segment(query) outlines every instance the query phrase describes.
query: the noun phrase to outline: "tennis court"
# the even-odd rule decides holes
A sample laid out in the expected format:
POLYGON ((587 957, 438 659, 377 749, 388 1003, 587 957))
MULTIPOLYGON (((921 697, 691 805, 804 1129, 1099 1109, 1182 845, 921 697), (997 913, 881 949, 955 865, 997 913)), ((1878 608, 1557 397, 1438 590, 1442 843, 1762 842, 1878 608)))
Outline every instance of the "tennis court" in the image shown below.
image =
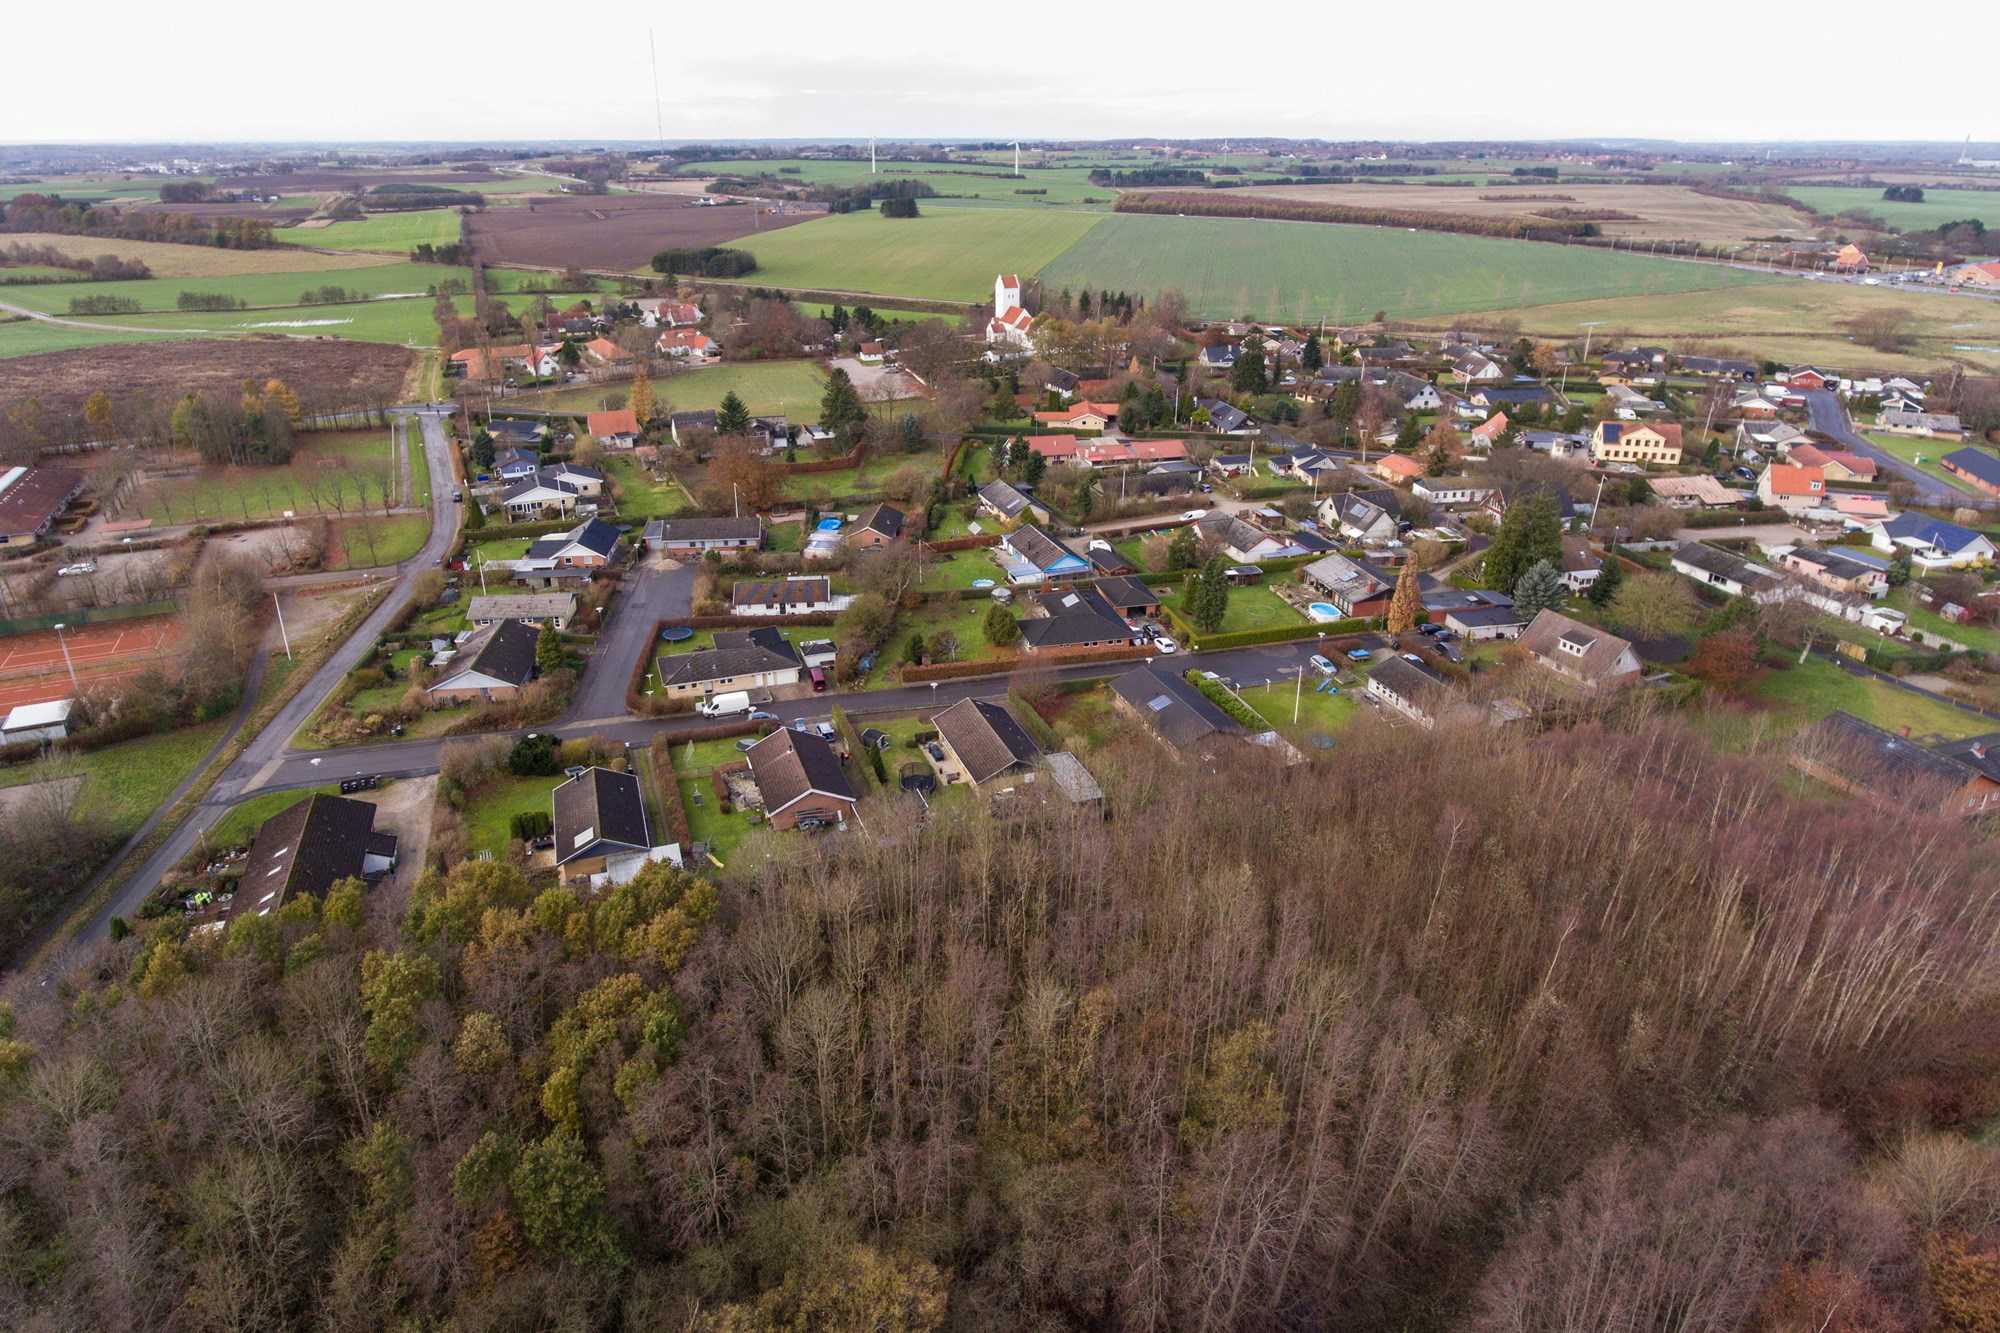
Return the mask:
POLYGON ((65 644, 79 684, 84 687, 135 674, 172 651, 179 637, 179 622, 175 616, 166 615, 64 628, 60 636, 52 629, 0 638, 0 709, 73 696, 63 651, 65 644))

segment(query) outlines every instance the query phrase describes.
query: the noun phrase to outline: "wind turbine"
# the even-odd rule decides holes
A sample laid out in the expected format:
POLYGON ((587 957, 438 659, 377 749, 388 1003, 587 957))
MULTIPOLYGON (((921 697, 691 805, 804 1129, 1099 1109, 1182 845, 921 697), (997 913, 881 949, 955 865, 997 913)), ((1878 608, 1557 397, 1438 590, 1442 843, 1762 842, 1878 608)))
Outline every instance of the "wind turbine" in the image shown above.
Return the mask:
POLYGON ((875 139, 871 136, 870 148, 871 175, 877 173, 876 154, 876 144, 875 139))
POLYGON ((1018 179, 1021 175, 1020 151, 1021 147, 1020 143, 1017 141, 1012 144, 1015 158, 1014 165, 1014 174, 1018 179))

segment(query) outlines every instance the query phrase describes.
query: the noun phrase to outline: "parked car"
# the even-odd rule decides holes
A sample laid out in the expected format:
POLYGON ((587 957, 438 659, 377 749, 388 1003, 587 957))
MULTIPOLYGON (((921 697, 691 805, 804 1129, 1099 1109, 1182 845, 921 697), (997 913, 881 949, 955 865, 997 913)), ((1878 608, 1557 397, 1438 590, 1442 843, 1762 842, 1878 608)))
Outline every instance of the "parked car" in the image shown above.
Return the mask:
POLYGON ((1160 654, 1172 654, 1178 650, 1178 646, 1172 638, 1164 635, 1159 635, 1154 640, 1154 647, 1160 654))
POLYGON ((59 576, 87 575, 95 572, 97 567, 95 561, 82 561, 61 567, 57 572, 59 576))
POLYGON ((1309 659, 1309 663, 1314 669, 1323 674, 1333 674, 1336 669, 1334 664, 1327 658, 1319 654, 1314 654, 1309 659))
POLYGON ((816 724, 814 729, 817 735, 825 741, 832 742, 837 739, 838 733, 835 727, 829 722, 821 722, 816 724))
POLYGON ((752 722, 773 722, 777 721, 775 714, 762 710, 753 710, 748 716, 748 720, 752 722))
POLYGON ((944 754, 939 742, 932 741, 925 744, 925 750, 931 759, 939 763, 944 762, 944 754))
POLYGON ((1182 517, 1185 522, 1195 522, 1200 520, 1206 516, 1207 512, 1205 509, 1194 509, 1185 512, 1182 517))
POLYGON ((461 490, 455 490, 452 494, 452 501, 455 503, 462 503, 463 499, 463 494, 461 490))

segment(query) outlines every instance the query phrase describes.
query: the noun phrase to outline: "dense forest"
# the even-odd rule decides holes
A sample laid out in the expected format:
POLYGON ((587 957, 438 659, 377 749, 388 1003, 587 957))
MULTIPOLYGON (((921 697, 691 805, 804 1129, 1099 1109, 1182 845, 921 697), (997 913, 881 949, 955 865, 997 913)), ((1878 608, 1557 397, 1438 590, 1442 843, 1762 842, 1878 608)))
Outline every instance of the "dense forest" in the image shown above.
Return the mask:
POLYGON ((1539 734, 1353 729, 1332 761, 1285 768, 1260 753, 1180 765, 1133 736, 1092 757, 1115 804, 1109 825, 1073 809, 876 811, 861 834, 753 838, 716 885, 660 867, 601 897, 535 886, 507 861, 460 863, 398 895, 350 883, 204 942, 163 933, 113 944, 56 992, 18 997, 0 1035, 0 1327, 143 1329, 1991 1329, 2000 1315, 2000 1168, 1973 1134, 2000 1109, 1994 976, 2000 865, 1965 826, 1806 794, 1769 758, 1721 754, 1686 724, 1644 720, 1539 734))

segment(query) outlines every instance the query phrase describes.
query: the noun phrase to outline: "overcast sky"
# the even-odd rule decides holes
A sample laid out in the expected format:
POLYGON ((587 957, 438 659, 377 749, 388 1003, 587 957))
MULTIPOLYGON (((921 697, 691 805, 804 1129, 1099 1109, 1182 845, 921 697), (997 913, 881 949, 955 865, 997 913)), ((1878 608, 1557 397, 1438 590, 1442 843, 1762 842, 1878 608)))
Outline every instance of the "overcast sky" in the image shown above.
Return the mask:
POLYGON ((1198 5, 871 3, 519 4, 221 3, 202 8, 30 4, 8 17, 10 68, 0 106, 0 142, 180 140, 651 139, 656 129, 646 30, 655 28, 665 137, 1177 137, 1275 135, 1352 139, 1639 137, 1697 140, 1996 138, 2000 125, 1987 82, 1932 60, 1894 60, 1829 8, 1783 22, 1710 0, 1664 6, 1509 7, 1486 5, 1198 5))

